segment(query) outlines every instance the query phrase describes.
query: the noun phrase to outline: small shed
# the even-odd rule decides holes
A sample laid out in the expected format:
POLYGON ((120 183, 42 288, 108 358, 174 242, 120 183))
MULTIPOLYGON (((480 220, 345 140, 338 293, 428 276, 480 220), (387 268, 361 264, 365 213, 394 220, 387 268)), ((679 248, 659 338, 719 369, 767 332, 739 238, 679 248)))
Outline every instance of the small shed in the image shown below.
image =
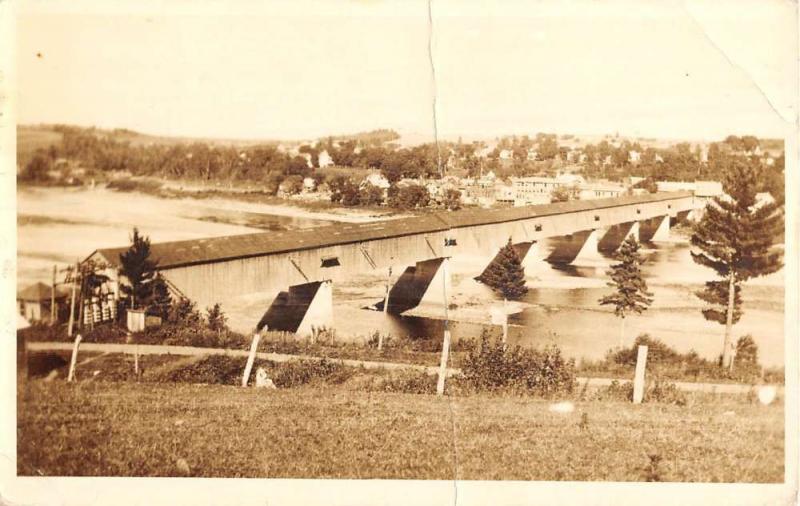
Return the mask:
MULTIPOLYGON (((45 322, 50 322, 51 318, 52 288, 51 286, 41 282, 36 283, 18 291, 17 296, 17 301, 18 313, 30 322, 38 321, 45 322)), ((64 290, 60 288, 56 288, 55 296, 56 310, 56 315, 58 315, 61 309, 67 302, 68 293, 64 290)))

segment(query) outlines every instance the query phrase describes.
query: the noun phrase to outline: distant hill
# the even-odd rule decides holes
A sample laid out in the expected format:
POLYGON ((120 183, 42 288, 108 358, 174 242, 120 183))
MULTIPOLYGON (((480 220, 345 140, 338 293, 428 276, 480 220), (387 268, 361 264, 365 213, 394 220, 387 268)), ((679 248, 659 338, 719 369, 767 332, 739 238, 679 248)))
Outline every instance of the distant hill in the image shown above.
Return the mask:
POLYGON ((72 129, 88 133, 92 133, 99 137, 110 138, 120 142, 127 142, 134 146, 145 145, 168 145, 200 143, 225 146, 249 146, 261 144, 277 144, 282 141, 271 139, 229 139, 190 137, 160 136, 142 133, 127 129, 105 129, 67 125, 62 125, 40 124, 42 125, 17 125, 17 149, 18 163, 22 166, 29 160, 37 149, 44 148, 60 143, 63 136, 63 132, 72 129))

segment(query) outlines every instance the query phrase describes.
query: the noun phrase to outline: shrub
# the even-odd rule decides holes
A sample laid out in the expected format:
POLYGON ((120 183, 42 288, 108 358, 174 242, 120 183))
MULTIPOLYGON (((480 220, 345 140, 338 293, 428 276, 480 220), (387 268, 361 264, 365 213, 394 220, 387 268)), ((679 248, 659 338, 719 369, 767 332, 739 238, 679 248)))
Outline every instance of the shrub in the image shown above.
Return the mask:
POLYGON ((319 361, 307 361, 289 362, 282 364, 275 370, 273 380, 276 386, 283 388, 290 388, 299 386, 317 380, 321 380, 333 384, 340 384, 356 373, 352 368, 346 367, 340 364, 323 359, 319 361))
POLYGON ((739 338, 736 344, 736 349, 733 369, 732 373, 736 378, 744 380, 755 380, 761 376, 761 368, 758 362, 758 348, 753 338, 749 334, 739 338))
MULTIPOLYGON (((238 358, 219 355, 205 357, 200 361, 185 367, 170 371, 161 379, 168 382, 179 382, 235 385, 240 383, 243 372, 246 362, 245 358, 238 358)), ((258 366, 262 366, 261 362, 253 365, 253 375, 258 366)))
MULTIPOLYGON (((659 340, 644 334, 637 337, 633 345, 629 348, 608 351, 604 360, 598 363, 588 363, 583 369, 596 372, 600 371, 615 374, 630 374, 635 367, 639 345, 648 345, 647 370, 664 378, 693 381, 702 380, 733 380, 747 382, 756 381, 762 374, 762 369, 758 362, 758 350, 755 342, 750 335, 741 337, 737 343, 737 352, 733 370, 721 367, 721 357, 714 361, 701 358, 694 349, 686 353, 680 353, 659 340)), ((782 370, 770 370, 769 381, 781 381, 782 370)), ((764 373, 765 381, 768 375, 764 373)))
POLYGON ((231 348, 238 349, 245 348, 249 345, 250 341, 246 336, 229 330, 217 331, 204 327, 196 327, 173 323, 167 323, 157 327, 148 329, 135 335, 135 342, 143 344, 156 344, 218 348, 231 348))
POLYGON ((181 298, 172 303, 168 317, 169 322, 186 326, 196 327, 200 325, 202 321, 201 313, 198 311, 194 302, 186 298, 181 298))
POLYGON ((436 393, 437 376, 428 374, 424 372, 403 371, 398 373, 393 374, 378 383, 378 390, 385 392, 415 394, 432 394, 436 393))
POLYGON ((488 390, 507 389, 547 396, 559 392, 571 392, 575 382, 574 361, 565 361, 556 346, 550 346, 541 351, 516 347, 510 351, 500 342, 491 343, 485 332, 479 345, 472 348, 465 359, 461 369, 465 385, 476 390, 488 390))
MULTIPOLYGON (((686 395, 683 391, 679 390, 675 384, 665 382, 659 378, 655 378, 654 381, 646 383, 645 391, 643 398, 643 402, 652 402, 674 404, 681 406, 685 405, 687 401, 686 395)), ((613 401, 632 402, 634 388, 632 382, 625 382, 621 383, 617 380, 613 380, 607 387, 599 389, 595 394, 594 399, 601 401, 613 401)))
POLYGON ((206 318, 208 329, 219 332, 227 329, 227 317, 221 309, 221 305, 217 302, 213 307, 207 308, 206 312, 207 314, 206 318))

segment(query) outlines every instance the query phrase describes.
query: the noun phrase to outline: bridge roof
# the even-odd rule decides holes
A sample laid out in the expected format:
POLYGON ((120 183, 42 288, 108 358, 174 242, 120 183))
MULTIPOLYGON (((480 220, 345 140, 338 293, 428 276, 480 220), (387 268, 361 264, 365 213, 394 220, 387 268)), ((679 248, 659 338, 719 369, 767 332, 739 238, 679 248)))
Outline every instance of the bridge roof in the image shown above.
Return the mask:
MULTIPOLYGON (((582 200, 551 204, 495 209, 468 209, 457 211, 433 213, 414 217, 355 224, 339 223, 306 229, 274 232, 262 232, 238 235, 157 243, 151 244, 151 256, 158 261, 159 268, 166 269, 198 264, 245 258, 382 239, 437 232, 455 228, 485 225, 580 211, 667 200, 691 196, 690 192, 665 192, 663 193, 590 200, 582 200)), ((128 246, 99 249, 89 257, 99 255, 110 264, 119 266, 119 255, 127 250, 128 246)))

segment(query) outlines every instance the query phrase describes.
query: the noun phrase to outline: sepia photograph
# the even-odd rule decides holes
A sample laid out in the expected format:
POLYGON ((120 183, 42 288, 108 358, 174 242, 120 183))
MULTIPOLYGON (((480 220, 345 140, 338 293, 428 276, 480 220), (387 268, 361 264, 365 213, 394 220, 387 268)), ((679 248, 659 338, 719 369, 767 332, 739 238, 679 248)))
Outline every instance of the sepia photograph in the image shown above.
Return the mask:
MULTIPOLYGON (((705 494, 703 504, 794 504, 797 499, 798 217, 798 22, 796 1, 585 1, 317 0, 242 2, 18 0, 0 3, 4 42, 0 80, 3 223, 4 427, 1 502, 11 504, 102 503, 115 497, 106 478, 175 478, 160 485, 196 495, 196 504, 288 503, 385 504, 597 503, 618 484, 621 502, 664 502, 649 491, 667 483, 705 494), (208 482, 191 478, 249 478, 208 482)), ((160 493, 153 481, 120 481, 117 500, 138 502, 160 493)))

